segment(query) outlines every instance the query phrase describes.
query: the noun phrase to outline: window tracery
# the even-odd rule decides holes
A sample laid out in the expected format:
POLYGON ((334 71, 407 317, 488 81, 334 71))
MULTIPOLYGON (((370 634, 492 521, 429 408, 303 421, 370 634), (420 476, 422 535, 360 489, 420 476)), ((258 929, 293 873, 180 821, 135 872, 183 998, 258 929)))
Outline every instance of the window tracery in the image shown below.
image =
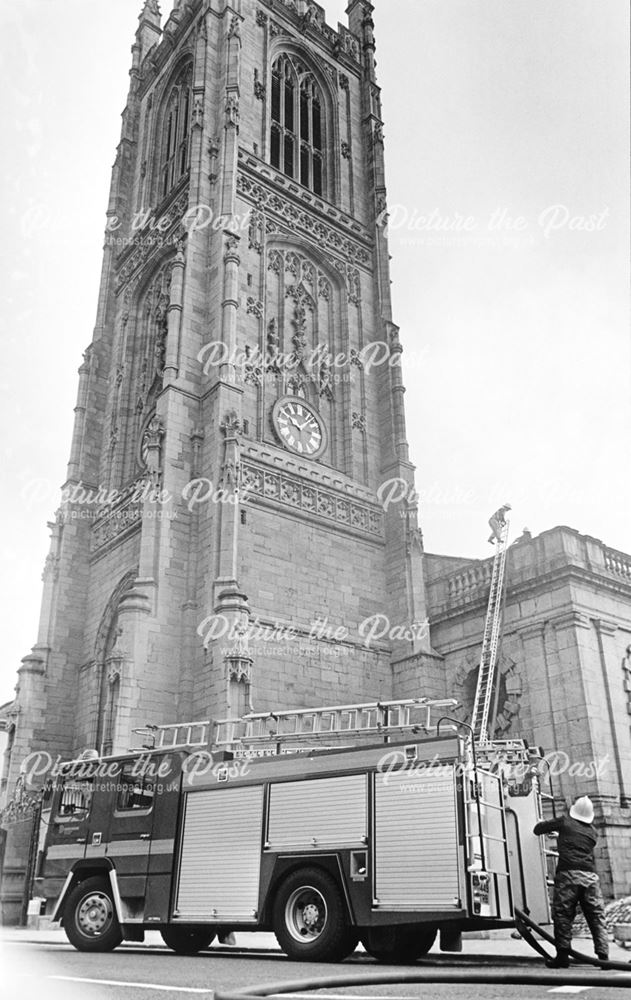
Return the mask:
POLYGON ((273 166, 319 195, 323 194, 325 182, 324 157, 325 122, 323 96, 315 77, 298 58, 283 52, 274 62, 272 68, 272 87, 270 139, 270 159, 273 166))
POLYGON ((192 67, 189 63, 181 72, 170 90, 163 116, 162 153, 160 175, 160 196, 165 197, 189 170, 192 93, 192 67))

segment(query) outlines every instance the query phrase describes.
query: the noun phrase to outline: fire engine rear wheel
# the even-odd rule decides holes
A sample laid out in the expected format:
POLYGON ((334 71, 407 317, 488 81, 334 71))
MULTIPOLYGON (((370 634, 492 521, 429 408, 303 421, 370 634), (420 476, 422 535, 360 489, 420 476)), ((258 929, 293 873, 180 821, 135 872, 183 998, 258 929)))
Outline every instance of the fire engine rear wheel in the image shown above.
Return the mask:
POLYGON ((178 954, 185 955, 193 955, 209 947, 215 936, 214 932, 204 928, 181 925, 172 925, 161 929, 161 935, 166 945, 178 954))
POLYGON ((99 952, 112 950, 120 944, 123 938, 116 914, 109 880, 95 875, 76 885, 69 895, 64 910, 64 929, 71 944, 79 950, 99 952))
POLYGON ((327 873, 317 868, 306 868, 290 874, 281 886, 275 899, 273 919, 275 933, 282 950, 294 960, 332 962, 341 961, 353 952, 358 942, 358 933, 349 925, 345 902, 336 881, 327 873))
POLYGON ((437 929, 433 927, 424 927, 416 925, 396 925, 387 927, 375 927, 364 929, 360 935, 361 942, 367 952, 379 962, 394 964, 411 964, 430 950, 435 940, 437 933, 437 929))

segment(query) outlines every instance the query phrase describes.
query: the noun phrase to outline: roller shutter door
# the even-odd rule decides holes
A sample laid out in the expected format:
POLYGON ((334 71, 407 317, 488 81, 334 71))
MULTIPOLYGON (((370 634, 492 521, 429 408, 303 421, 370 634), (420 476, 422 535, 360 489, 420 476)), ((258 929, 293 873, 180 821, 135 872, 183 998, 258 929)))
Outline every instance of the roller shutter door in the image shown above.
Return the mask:
POLYGON ((267 847, 272 850, 278 850, 332 847, 354 847, 364 845, 367 832, 367 776, 363 774, 275 784, 270 788, 270 815, 267 847))
POLYGON ((376 775, 375 794, 375 896, 380 907, 418 910, 435 909, 454 909, 460 906, 458 843, 454 767, 436 767, 425 773, 417 774, 402 772, 376 775))
POLYGON ((261 786, 189 793, 186 798, 183 836, 176 905, 174 917, 179 920, 226 920, 255 921, 258 904, 263 806, 263 790, 261 786))

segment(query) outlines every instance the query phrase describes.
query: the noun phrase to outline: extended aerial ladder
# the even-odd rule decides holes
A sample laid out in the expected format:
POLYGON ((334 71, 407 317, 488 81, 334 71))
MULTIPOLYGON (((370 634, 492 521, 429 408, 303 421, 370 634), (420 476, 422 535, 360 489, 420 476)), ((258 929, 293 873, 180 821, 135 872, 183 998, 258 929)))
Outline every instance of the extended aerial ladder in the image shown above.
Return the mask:
MULTIPOLYGON (((390 736, 433 732, 436 727, 435 713, 445 716, 458 705, 455 699, 417 698, 248 714, 238 718, 177 723, 172 725, 152 726, 135 732, 151 739, 151 747, 170 748, 181 746, 197 746, 216 750, 245 751, 256 752, 256 748, 275 746, 277 753, 286 745, 301 746, 317 745, 323 742, 338 745, 341 740, 375 737, 387 740, 390 736)), ((509 524, 507 519, 502 526, 494 557, 478 679, 471 725, 475 742, 482 746, 490 743, 489 724, 495 687, 495 672, 500 635, 505 577, 505 565, 509 524)))
POLYGON ((498 649, 499 645, 503 610, 503 602, 505 583, 505 568, 509 523, 506 519, 501 527, 501 538, 497 541, 493 564, 478 677, 471 724, 475 741, 482 746, 490 742, 489 734, 491 709, 496 687, 495 681, 498 649))

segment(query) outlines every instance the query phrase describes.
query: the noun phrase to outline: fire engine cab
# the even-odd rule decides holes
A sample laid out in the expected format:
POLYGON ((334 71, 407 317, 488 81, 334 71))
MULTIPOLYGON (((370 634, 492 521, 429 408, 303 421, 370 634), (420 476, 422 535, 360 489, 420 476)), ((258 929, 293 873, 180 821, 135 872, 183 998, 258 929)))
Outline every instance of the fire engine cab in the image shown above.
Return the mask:
POLYGON ((216 934, 229 930, 273 930, 286 955, 298 960, 341 961, 361 943, 379 961, 412 962, 429 950, 439 933, 442 950, 459 950, 461 931, 512 926, 518 909, 540 924, 549 923, 546 849, 531 830, 543 813, 536 755, 521 741, 476 745, 472 734, 454 720, 432 718, 454 703, 412 700, 248 716, 236 721, 157 727, 153 733, 154 746, 119 755, 65 763, 42 816, 49 826, 38 863, 37 892, 47 899, 47 913, 62 924, 71 943, 80 950, 103 951, 115 948, 122 940, 140 941, 151 928, 160 931, 166 944, 178 953, 193 954, 209 946, 216 934))

